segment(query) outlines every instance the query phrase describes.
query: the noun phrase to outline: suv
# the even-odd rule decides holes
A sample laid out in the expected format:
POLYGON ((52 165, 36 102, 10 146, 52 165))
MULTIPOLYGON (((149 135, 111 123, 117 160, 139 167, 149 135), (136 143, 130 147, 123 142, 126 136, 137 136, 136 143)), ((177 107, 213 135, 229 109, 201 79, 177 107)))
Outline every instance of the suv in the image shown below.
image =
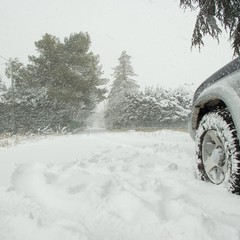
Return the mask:
POLYGON ((206 181, 214 183, 212 184, 222 185, 232 192, 240 195, 240 147, 239 143, 240 135, 240 58, 237 58, 219 70, 202 83, 196 91, 194 95, 192 111, 190 115, 189 124, 189 130, 191 135, 195 141, 196 151, 195 172, 197 178, 206 181))

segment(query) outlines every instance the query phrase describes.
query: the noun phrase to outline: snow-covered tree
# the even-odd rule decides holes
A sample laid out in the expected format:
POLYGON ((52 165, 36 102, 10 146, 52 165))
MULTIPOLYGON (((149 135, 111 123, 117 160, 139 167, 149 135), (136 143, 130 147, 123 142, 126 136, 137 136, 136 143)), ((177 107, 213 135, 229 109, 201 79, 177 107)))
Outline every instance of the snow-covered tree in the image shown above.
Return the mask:
POLYGON ((139 86, 136 81, 133 77, 137 76, 135 73, 131 64, 131 57, 125 52, 127 51, 123 51, 119 59, 119 64, 114 68, 113 79, 114 79, 108 99, 108 103, 107 108, 105 115, 105 119, 106 125, 109 128, 117 128, 121 127, 122 124, 120 120, 121 116, 123 113, 124 105, 126 94, 130 93, 137 92, 139 88, 139 86))
MULTIPOLYGON (((15 99, 14 104, 22 104, 22 119, 27 116, 29 124, 24 128, 34 128, 34 123, 36 129, 45 127, 49 125, 54 129, 66 126, 70 129, 84 126, 87 118, 95 108, 99 102, 105 99, 106 87, 107 80, 101 77, 102 73, 99 56, 93 54, 90 50, 91 43, 90 36, 86 33, 73 33, 62 42, 56 37, 46 33, 39 41, 35 42, 35 44, 38 55, 29 56, 29 64, 25 66, 16 59, 12 60, 12 73, 9 67, 6 70, 7 76, 10 77, 10 72, 14 82, 15 99), (29 114, 28 109, 31 109, 33 114, 29 114), (33 118, 30 123, 30 117, 33 118)), ((11 93, 8 97, 11 98, 11 93)))
POLYGON ((127 128, 143 128, 147 127, 156 128, 186 128, 187 124, 187 117, 191 107, 192 94, 188 89, 181 87, 174 89, 168 89, 147 87, 144 92, 135 92, 126 94, 124 100, 122 109, 121 114, 118 118, 118 125, 127 128))
POLYGON ((1 77, 0 78, 0 101, 3 101, 4 100, 4 96, 2 96, 6 93, 7 89, 7 88, 1 77))
POLYGON ((125 93, 134 91, 138 90, 139 86, 133 78, 133 77, 137 76, 134 72, 133 68, 131 64, 131 57, 125 52, 127 51, 123 51, 119 59, 119 65, 114 68, 114 72, 113 75, 114 79, 111 90, 109 95, 109 99, 113 98, 114 101, 117 97, 122 97, 125 93))
POLYGON ((192 10, 198 10, 198 12, 192 38, 192 45, 200 47, 204 45, 203 38, 205 35, 209 35, 215 39, 219 40, 219 36, 222 32, 222 29, 229 31, 230 39, 235 55, 240 55, 240 19, 239 15, 240 9, 240 4, 239 0, 219 0, 215 1, 197 0, 180 0, 180 6, 184 8, 189 8, 192 10))

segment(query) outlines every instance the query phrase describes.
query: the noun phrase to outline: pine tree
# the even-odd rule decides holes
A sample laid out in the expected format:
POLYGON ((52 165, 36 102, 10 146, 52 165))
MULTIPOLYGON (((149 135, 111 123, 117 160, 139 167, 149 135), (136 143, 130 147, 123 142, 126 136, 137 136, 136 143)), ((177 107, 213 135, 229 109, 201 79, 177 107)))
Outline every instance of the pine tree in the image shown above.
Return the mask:
POLYGON ((99 63, 99 57, 90 51, 91 42, 90 37, 87 33, 78 33, 76 34, 72 34, 64 39, 64 43, 61 43, 59 39, 51 35, 47 34, 39 41, 35 43, 37 49, 40 54, 38 57, 32 56, 29 58, 32 63, 32 75, 36 75, 37 83, 41 86, 47 87, 48 93, 48 97, 53 101, 66 105, 71 108, 88 110, 90 111, 95 108, 98 103, 104 99, 104 95, 107 89, 99 88, 99 86, 106 84, 106 79, 101 78, 102 72, 99 63))
POLYGON ((107 110, 105 115, 106 125, 109 128, 117 128, 122 127, 123 123, 120 120, 124 110, 124 103, 126 95, 131 92, 131 93, 139 91, 138 90, 139 86, 133 78, 133 77, 137 76, 134 72, 133 68, 131 64, 131 57, 125 52, 127 51, 123 51, 119 59, 119 65, 117 65, 114 69, 113 77, 114 79, 108 99, 108 105, 107 110))
POLYGON ((114 72, 113 75, 114 79, 110 93, 109 98, 109 99, 114 98, 112 99, 121 98, 125 94, 129 92, 136 91, 137 91, 139 87, 135 80, 131 77, 137 76, 134 72, 133 68, 131 65, 131 57, 125 52, 127 51, 123 51, 119 59, 119 65, 114 68, 114 72))
MULTIPOLYGON (((99 56, 94 54, 90 51, 91 43, 90 36, 86 33, 73 33, 62 42, 56 37, 46 33, 39 41, 35 42, 35 44, 38 55, 29 56, 29 64, 25 66, 16 59, 12 60, 12 75, 14 82, 14 86, 16 101, 20 104, 19 109, 23 107, 25 111, 18 111, 23 115, 29 116, 28 119, 35 118, 25 127, 29 127, 35 124, 37 128, 43 128, 49 125, 54 129, 67 126, 70 129, 84 126, 87 118, 92 112, 98 103, 105 99, 106 88, 104 87, 107 82, 107 79, 102 78, 102 73, 99 56), (33 113, 28 113, 30 108, 33 113)), ((9 78, 10 76, 10 70, 8 66, 6 71, 9 78)))
POLYGON ((192 46, 199 46, 199 48, 204 45, 202 38, 206 35, 209 35, 218 40, 219 36, 222 32, 221 27, 228 31, 229 31, 230 39, 234 51, 234 55, 240 55, 240 4, 240 0, 233 0, 229 1, 223 0, 214 1, 210 0, 211 1, 201 0, 180 0, 180 6, 184 8, 189 8, 192 10, 199 10, 196 21, 195 26, 193 33, 192 40, 192 46))
POLYGON ((1 77, 0 78, 0 102, 3 102, 5 99, 4 94, 6 94, 7 90, 6 84, 4 83, 1 77))

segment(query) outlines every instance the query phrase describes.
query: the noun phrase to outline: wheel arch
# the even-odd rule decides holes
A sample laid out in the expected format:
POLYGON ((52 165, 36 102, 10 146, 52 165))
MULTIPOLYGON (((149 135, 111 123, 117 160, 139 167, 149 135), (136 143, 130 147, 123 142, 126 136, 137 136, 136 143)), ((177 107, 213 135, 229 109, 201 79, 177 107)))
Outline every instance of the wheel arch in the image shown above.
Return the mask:
POLYGON ((237 131, 238 139, 240 139, 240 100, 240 90, 236 89, 233 81, 230 78, 230 80, 217 83, 207 88, 194 100, 191 114, 189 124, 189 128, 191 136, 195 139, 195 134, 200 122, 202 118, 205 114, 214 110, 225 108, 227 109, 231 115, 232 119, 237 131))
POLYGON ((205 98, 205 99, 197 103, 194 107, 192 111, 192 128, 194 132, 195 132, 198 127, 201 120, 204 115, 208 113, 218 109, 222 109, 227 108, 227 104, 221 99, 217 97, 208 97, 210 98, 205 98))

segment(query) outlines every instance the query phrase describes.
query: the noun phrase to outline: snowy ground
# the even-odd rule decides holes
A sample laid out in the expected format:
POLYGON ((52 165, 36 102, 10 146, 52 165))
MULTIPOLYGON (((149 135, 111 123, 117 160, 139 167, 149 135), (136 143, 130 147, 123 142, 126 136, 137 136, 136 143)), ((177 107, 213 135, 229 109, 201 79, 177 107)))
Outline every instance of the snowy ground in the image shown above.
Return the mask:
POLYGON ((123 240, 196 240, 211 240, 240 239, 240 197, 228 193, 220 187, 195 180, 192 171, 192 167, 194 160, 194 145, 187 133, 168 131, 160 131, 151 133, 135 132, 92 132, 71 136, 53 137, 6 148, 0 148, 0 240, 123 240))

